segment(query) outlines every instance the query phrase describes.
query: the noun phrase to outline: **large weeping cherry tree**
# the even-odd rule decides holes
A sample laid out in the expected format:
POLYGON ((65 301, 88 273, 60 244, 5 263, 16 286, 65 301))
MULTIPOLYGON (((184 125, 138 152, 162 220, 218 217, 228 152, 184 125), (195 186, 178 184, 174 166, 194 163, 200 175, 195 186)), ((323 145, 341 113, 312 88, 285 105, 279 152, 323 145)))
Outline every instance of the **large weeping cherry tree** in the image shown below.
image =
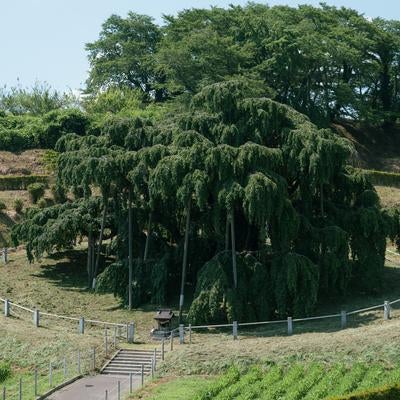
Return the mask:
POLYGON ((262 96, 250 81, 242 79, 223 82, 204 87, 180 113, 167 117, 160 123, 128 118, 105 127, 99 136, 67 135, 59 140, 58 181, 66 188, 82 191, 82 197, 65 205, 34 212, 14 230, 14 239, 26 242, 30 258, 68 246, 78 234, 89 237, 88 261, 89 281, 98 278, 99 287, 121 296, 130 308, 145 302, 161 304, 173 301, 179 293, 179 319, 183 322, 186 303, 190 304, 187 318, 195 323, 255 320, 311 314, 321 296, 343 294, 352 289, 379 290, 387 236, 399 244, 400 223, 398 210, 382 210, 373 187, 360 171, 346 166, 353 149, 347 141, 325 129, 319 129, 305 116, 284 105, 262 96), (101 246, 106 226, 113 243, 112 251, 116 261, 99 270, 101 246), (92 201, 96 204, 86 216, 84 229, 65 229, 64 225, 70 227, 72 210, 80 210, 92 201), (60 232, 59 243, 53 232, 60 232))

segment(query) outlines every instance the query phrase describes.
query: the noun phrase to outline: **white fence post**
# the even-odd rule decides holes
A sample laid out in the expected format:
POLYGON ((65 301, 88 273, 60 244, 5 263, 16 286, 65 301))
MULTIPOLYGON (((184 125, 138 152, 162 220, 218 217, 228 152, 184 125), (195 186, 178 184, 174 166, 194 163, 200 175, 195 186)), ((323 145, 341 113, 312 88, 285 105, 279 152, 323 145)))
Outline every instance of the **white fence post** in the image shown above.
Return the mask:
POLYGON ((5 299, 4 304, 4 313, 5 317, 9 317, 10 315, 10 301, 7 299, 5 299))
POLYGON ((84 334, 85 328, 85 321, 84 317, 81 317, 79 320, 79 332, 80 334, 84 334))
POLYGON ((341 329, 345 329, 347 325, 347 312, 343 310, 341 312, 341 329))
POLYGON ((129 322, 128 329, 128 343, 133 343, 134 341, 134 324, 132 321, 130 324, 129 322))
POLYGON ((3 252, 2 256, 4 264, 7 264, 8 262, 8 250, 7 248, 3 248, 3 252))
POLYGON ((105 328, 104 335, 104 339, 105 353, 106 359, 108 355, 108 337, 107 328, 105 328))
POLYGON ((287 332, 289 336, 293 334, 293 324, 292 317, 288 317, 287 320, 287 332))
POLYGON ((35 327, 39 327, 40 321, 40 314, 38 309, 35 309, 33 312, 33 320, 35 327))
POLYGON ((179 342, 180 344, 184 344, 184 326, 185 325, 181 324, 179 326, 179 342))
POLYGON ((390 306, 389 301, 385 301, 384 304, 384 320, 389 320, 391 317, 391 310, 390 306))
POLYGON ((233 339, 236 340, 237 340, 238 336, 238 323, 237 321, 233 321, 233 339))

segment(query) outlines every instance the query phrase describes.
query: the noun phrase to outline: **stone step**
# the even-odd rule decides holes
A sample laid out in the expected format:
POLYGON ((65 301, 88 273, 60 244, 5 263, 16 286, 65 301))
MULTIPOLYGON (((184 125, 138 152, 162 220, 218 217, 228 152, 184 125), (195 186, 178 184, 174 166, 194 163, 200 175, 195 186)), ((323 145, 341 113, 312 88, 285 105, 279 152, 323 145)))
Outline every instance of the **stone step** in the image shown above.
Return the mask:
MULTIPOLYGON (((132 358, 141 358, 139 359, 148 358, 152 358, 154 357, 154 353, 142 354, 134 354, 122 353, 118 353, 117 357, 132 358)), ((157 358, 161 357, 161 354, 158 354, 157 352, 156 356, 157 358)))
POLYGON ((112 367, 116 366, 127 367, 136 367, 138 368, 142 366, 142 365, 146 368, 150 368, 152 364, 150 363, 127 363, 112 362, 107 366, 112 366, 112 367))
MULTIPOLYGON (((133 366, 126 366, 112 365, 108 365, 105 369, 104 371, 110 369, 127 370, 127 371, 132 370, 141 370, 142 366, 141 365, 133 366)), ((144 366, 144 370, 151 370, 151 366, 144 366)))
MULTIPOLYGON (((129 376, 130 374, 135 375, 141 375, 141 371, 136 371, 128 372, 116 370, 111 370, 109 371, 103 371, 103 374, 106 375, 124 375, 129 376)), ((145 371, 145 375, 149 375, 150 373, 145 371)))
MULTIPOLYGON (((120 352, 121 353, 144 354, 148 353, 152 353, 155 351, 153 350, 131 349, 121 349, 120 352)), ((156 350, 157 353, 161 353, 161 350, 156 350)))
MULTIPOLYGON (((109 374, 114 373, 112 374, 124 373, 128 374, 130 373, 134 374, 133 373, 141 374, 141 368, 132 369, 116 368, 108 368, 108 367, 101 373, 105 374, 109 374)), ((151 371, 151 369, 145 369, 143 370, 145 374, 149 374, 151 371)))
MULTIPOLYGON (((121 349, 116 355, 106 366, 102 372, 102 374, 111 375, 130 375, 128 374, 141 375, 143 366, 143 372, 148 376, 151 372, 154 354, 154 350, 128 349, 121 349)), ((160 350, 156 350, 156 356, 157 362, 161 361, 162 355, 160 350)))

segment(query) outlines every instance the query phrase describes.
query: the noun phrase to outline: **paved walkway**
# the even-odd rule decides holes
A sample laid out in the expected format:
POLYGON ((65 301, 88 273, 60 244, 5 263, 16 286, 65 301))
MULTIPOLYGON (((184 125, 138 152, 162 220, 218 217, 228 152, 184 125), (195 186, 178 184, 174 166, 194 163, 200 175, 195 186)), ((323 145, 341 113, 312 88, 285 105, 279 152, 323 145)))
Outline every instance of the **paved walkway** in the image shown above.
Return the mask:
MULTIPOLYGON (((85 377, 61 389, 47 398, 49 400, 105 400, 105 391, 108 390, 108 400, 118 400, 118 381, 120 381, 121 391, 121 400, 127 397, 129 390, 129 376, 119 376, 98 375, 94 376, 85 377)), ((140 376, 133 376, 133 390, 137 389, 140 385, 141 380, 140 376)))

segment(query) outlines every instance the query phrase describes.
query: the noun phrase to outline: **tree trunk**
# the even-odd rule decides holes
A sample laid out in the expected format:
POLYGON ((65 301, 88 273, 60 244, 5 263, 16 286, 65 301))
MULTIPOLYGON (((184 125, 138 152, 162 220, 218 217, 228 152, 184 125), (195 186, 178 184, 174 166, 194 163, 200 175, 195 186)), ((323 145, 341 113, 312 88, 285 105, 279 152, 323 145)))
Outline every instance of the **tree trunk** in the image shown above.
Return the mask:
POLYGON ((229 233, 230 223, 229 216, 227 216, 226 220, 225 237, 225 251, 228 251, 229 249, 229 233))
POLYGON ((190 198, 187 205, 186 214, 185 236, 184 241, 184 250, 182 266, 181 289, 179 307, 179 322, 181 325, 182 321, 182 317, 184 301, 184 291, 186 276, 187 259, 188 249, 189 232, 190 222, 191 200, 190 198))
POLYGON ((88 234, 88 248, 87 263, 88 283, 88 288, 92 287, 91 286, 92 280, 92 265, 93 267, 92 258, 92 241, 93 241, 92 237, 93 235, 91 229, 88 234))
POLYGON ((92 238, 91 253, 91 284, 88 286, 90 287, 92 283, 94 271, 95 266, 95 262, 96 244, 96 240, 93 236, 93 232, 92 234, 92 238))
POLYGON ((232 211, 230 215, 231 233, 231 237, 232 257, 233 279, 234 283, 234 288, 237 289, 237 270, 236 253, 235 234, 234 215, 234 211, 232 211))
POLYGON ((106 219, 107 207, 107 203, 106 205, 107 200, 105 198, 105 201, 103 211, 103 215, 101 225, 99 240, 98 245, 96 261, 94 269, 92 284, 92 289, 95 289, 96 283, 96 279, 98 272, 100 259, 102 244, 105 225, 106 219))
POLYGON ((324 204, 323 189, 323 185, 321 182, 320 187, 320 203, 321 215, 323 218, 324 214, 324 204))
POLYGON ((152 212, 150 211, 148 224, 147 235, 145 245, 143 260, 146 261, 148 257, 149 244, 150 240, 151 231, 152 217, 152 212))
POLYGON ((131 188, 129 188, 128 201, 128 248, 129 246, 128 254, 129 272, 128 287, 128 309, 132 311, 132 288, 133 266, 133 243, 132 220, 132 209, 131 188))

